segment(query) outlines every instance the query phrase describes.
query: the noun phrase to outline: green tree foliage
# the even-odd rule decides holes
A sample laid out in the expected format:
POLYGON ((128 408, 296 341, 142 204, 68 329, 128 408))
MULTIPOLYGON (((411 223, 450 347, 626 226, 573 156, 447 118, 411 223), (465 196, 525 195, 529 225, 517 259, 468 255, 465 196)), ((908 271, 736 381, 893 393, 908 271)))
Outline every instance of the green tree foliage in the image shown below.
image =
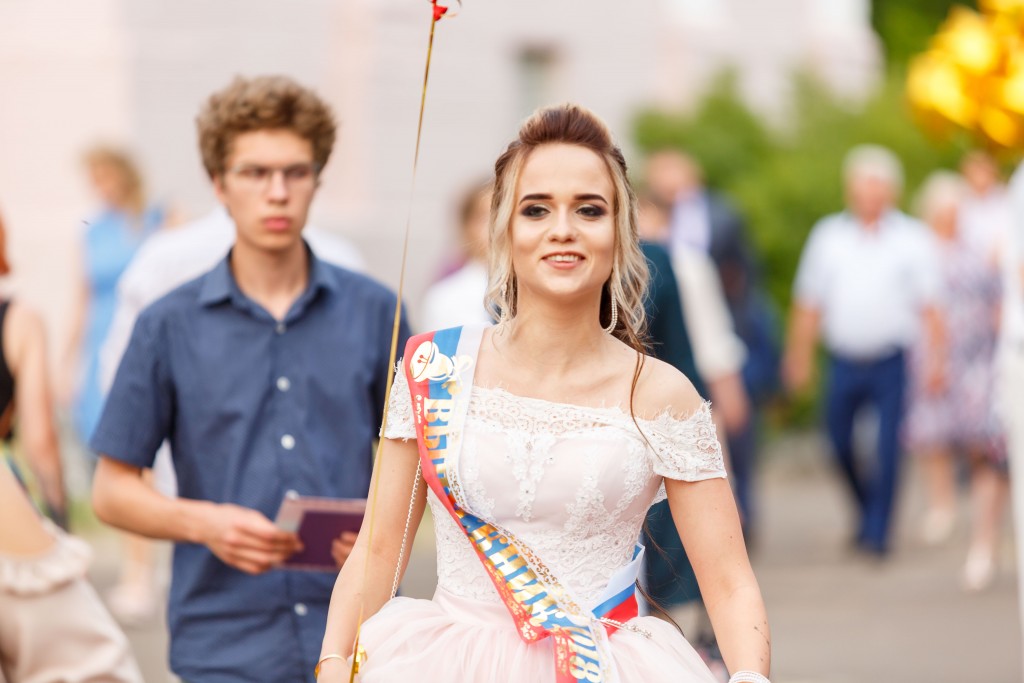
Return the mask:
POLYGON ((955 4, 976 9, 976 3, 967 0, 872 0, 871 7, 873 27, 882 40, 888 64, 898 70, 915 54, 925 49, 929 40, 955 4))
MULTIPOLYGON (((914 124, 904 102, 903 79, 893 72, 869 100, 856 106, 838 99, 813 78, 797 77, 790 111, 782 127, 769 126, 740 100, 731 74, 722 76, 695 110, 685 114, 651 110, 641 112, 635 120, 634 136, 641 152, 673 147, 688 152, 703 166, 709 187, 722 193, 734 203, 746 220, 748 231, 760 258, 762 282, 785 321, 790 305, 792 283, 803 246, 812 227, 824 216, 844 209, 841 168, 844 155, 855 145, 867 143, 882 144, 895 152, 904 163, 907 189, 903 196, 903 208, 910 206, 918 186, 929 173, 940 168, 954 168, 965 147, 963 142, 942 144, 926 137, 914 124)), ((794 404, 779 404, 770 421, 777 425, 809 424, 813 420, 817 402, 812 395, 794 404)))
POLYGON ((841 170, 843 157, 852 146, 865 143, 883 144, 893 150, 904 162, 908 187, 913 191, 930 172, 941 167, 954 168, 962 149, 959 145, 939 145, 917 130, 904 106, 902 80, 891 76, 868 101, 854 107, 835 98, 826 88, 811 78, 798 78, 785 130, 769 127, 743 103, 736 91, 734 76, 723 75, 695 111, 684 114, 650 110, 640 113, 635 122, 635 139, 639 148, 647 153, 664 147, 685 150, 703 166, 708 184, 733 201, 746 219, 750 236, 759 252, 765 285, 781 312, 788 310, 791 286, 802 247, 811 228, 821 217, 843 209, 841 170))

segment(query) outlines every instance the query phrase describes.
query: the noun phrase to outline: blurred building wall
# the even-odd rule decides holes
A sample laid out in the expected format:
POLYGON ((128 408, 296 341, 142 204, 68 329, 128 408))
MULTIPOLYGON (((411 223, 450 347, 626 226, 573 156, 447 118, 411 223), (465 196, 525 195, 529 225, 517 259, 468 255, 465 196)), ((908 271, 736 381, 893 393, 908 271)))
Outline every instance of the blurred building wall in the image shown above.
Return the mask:
MULTIPOLYGON (((399 248, 409 204, 412 155, 429 21, 427 0, 216 0, 75 0, 0 0, 0 210, 7 220, 19 294, 41 306, 59 338, 72 300, 74 242, 92 209, 77 157, 95 139, 121 141, 137 148, 155 194, 194 216, 208 210, 213 200, 199 162, 192 119, 205 96, 237 74, 288 73, 318 89, 335 107, 343 127, 314 210, 314 221, 349 237, 364 251, 373 274, 392 285, 397 282, 399 248)), ((784 116, 790 72, 805 64, 854 98, 868 90, 878 70, 878 51, 869 28, 866 0, 660 0, 514 1, 466 0, 461 16, 438 25, 413 217, 407 301, 414 306, 453 247, 453 202, 468 184, 486 175, 524 116, 541 104, 575 100, 603 115, 627 148, 631 116, 639 105, 689 106, 723 65, 736 66, 744 95, 768 116, 784 116)))
POLYGON ((55 0, 0 0, 0 211, 7 226, 9 256, 15 270, 7 287, 42 309, 51 324, 51 340, 65 331, 63 323, 69 312, 75 260, 71 246, 77 241, 88 213, 89 197, 82 178, 80 156, 85 148, 98 140, 133 139, 137 112, 132 103, 129 85, 131 49, 120 0, 78 0, 72 3, 55 0))

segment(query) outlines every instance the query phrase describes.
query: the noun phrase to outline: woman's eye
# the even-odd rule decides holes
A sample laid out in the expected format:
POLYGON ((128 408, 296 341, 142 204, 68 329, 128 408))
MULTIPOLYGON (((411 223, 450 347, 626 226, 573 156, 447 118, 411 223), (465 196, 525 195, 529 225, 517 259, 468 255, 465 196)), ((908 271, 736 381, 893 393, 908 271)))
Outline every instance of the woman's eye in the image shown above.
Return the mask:
POLYGON ((601 207, 593 205, 583 205, 578 210, 581 214, 589 218, 598 218, 606 215, 605 209, 601 207))
POLYGON ((547 215, 548 211, 543 205, 531 205, 524 208, 521 213, 524 217, 537 218, 547 215))

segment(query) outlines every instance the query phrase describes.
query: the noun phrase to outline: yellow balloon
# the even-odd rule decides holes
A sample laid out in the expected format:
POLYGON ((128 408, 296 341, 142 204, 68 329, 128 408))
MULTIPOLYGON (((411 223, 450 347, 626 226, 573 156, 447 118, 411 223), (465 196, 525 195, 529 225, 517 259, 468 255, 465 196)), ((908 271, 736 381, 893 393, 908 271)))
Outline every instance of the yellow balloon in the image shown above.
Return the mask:
POLYGON ((979 6, 984 12, 994 14, 1010 14, 1020 12, 1024 12, 1024 0, 979 0, 979 6))
POLYGON ((981 8, 991 19, 995 28, 999 31, 1011 34, 1016 34, 1018 41, 1024 29, 1024 0, 981 0, 979 4, 981 8))
POLYGON ((998 84, 998 95, 1001 105, 1013 112, 1020 115, 1024 115, 1024 50, 1018 49, 1013 53, 1008 61, 1006 75, 998 84))
POLYGON ((996 33, 985 17, 963 7, 954 7, 949 18, 935 39, 935 46, 948 54, 957 66, 967 71, 980 74, 989 72, 997 66, 1000 57, 1001 45, 996 33))
POLYGON ((954 127, 967 130, 993 146, 1009 149, 1024 149, 1024 0, 978 0, 983 15, 962 7, 955 7, 932 40, 929 50, 910 61, 906 87, 907 99, 918 125, 933 135, 942 135, 954 127))
POLYGON ((1024 139, 1024 128, 1020 117, 1011 114, 1000 108, 992 106, 987 106, 981 110, 979 117, 979 125, 983 133, 991 140, 1004 147, 1017 147, 1024 139))
POLYGON ((944 54, 932 52, 918 57, 912 61, 908 77, 907 89, 908 99, 913 106, 924 111, 935 113, 960 126, 969 127, 974 125, 977 116, 975 103, 967 97, 964 79, 959 69, 944 54))

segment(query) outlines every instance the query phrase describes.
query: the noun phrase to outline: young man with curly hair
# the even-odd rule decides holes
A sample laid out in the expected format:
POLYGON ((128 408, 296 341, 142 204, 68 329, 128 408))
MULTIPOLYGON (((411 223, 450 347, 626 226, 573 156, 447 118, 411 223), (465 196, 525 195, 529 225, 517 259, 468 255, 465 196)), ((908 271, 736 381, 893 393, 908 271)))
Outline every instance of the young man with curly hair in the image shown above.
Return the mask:
MULTIPOLYGON (((197 120, 202 158, 216 194, 236 225, 236 240, 228 256, 212 270, 158 300, 140 314, 91 444, 102 456, 95 477, 93 503, 100 519, 141 535, 176 541, 168 615, 171 669, 184 680, 194 683, 257 681, 306 681, 317 659, 334 575, 282 569, 282 565, 299 547, 298 539, 272 523, 284 495, 364 497, 369 486, 372 443, 383 406, 395 295, 370 279, 320 261, 301 237, 308 212, 334 144, 336 126, 330 109, 317 95, 284 76, 237 80, 210 97, 197 120), (180 498, 165 498, 140 480, 165 437, 170 441, 180 498)), ((351 537, 337 538, 332 551, 340 567, 350 550, 351 537)))

